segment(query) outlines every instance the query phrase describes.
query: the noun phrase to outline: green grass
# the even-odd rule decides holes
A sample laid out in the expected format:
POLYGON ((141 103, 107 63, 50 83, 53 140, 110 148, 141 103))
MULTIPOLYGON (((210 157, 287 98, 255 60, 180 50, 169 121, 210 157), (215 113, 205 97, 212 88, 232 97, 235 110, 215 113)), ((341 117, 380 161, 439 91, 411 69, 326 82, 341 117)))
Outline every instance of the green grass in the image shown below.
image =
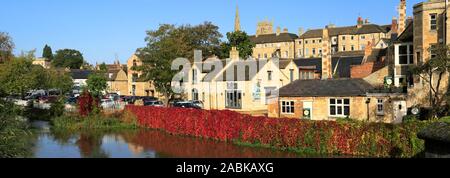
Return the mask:
POLYGON ((64 116, 53 118, 51 122, 53 129, 62 130, 72 131, 91 130, 116 130, 131 129, 135 129, 139 127, 136 121, 128 122, 130 123, 124 122, 119 118, 103 116, 104 115, 97 115, 91 116, 84 118, 76 116, 70 116, 64 115, 64 116))

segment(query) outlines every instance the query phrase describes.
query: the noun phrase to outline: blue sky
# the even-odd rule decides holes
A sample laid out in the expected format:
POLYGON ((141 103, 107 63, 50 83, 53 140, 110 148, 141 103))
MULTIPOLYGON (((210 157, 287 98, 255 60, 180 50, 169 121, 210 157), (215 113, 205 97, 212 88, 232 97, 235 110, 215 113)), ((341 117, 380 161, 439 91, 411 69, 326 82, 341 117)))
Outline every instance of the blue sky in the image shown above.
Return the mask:
MULTIPOLYGON (((359 14, 364 18, 368 18, 372 23, 383 24, 391 24, 392 17, 397 15, 396 8, 400 0, 323 0, 319 1, 305 0, 2 0, 0 14, 0 31, 7 32, 12 36, 16 46, 15 53, 37 49, 36 55, 41 57, 43 45, 49 44, 54 51, 58 49, 69 48, 80 50, 88 62, 95 64, 95 61, 111 63, 117 54, 123 64, 134 52, 137 48, 145 46, 145 31, 155 29, 162 23, 179 24, 198 24, 206 21, 210 21, 219 26, 222 34, 233 30, 235 10, 237 3, 239 6, 242 29, 251 34, 255 34, 257 21, 265 19, 274 20, 274 26, 287 27, 291 33, 297 33, 300 26, 305 29, 312 28, 320 28, 330 23, 340 26, 356 24, 356 20, 359 14)), ((423 0, 408 0, 408 15, 412 15, 412 6, 423 0)))

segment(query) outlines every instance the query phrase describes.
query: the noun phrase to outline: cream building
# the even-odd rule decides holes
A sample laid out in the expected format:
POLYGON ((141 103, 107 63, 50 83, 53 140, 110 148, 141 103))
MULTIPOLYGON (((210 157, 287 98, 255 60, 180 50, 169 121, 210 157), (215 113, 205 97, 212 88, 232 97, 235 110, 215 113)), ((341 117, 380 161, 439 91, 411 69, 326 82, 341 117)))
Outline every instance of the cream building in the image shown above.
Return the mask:
POLYGON ((34 65, 39 65, 46 69, 49 69, 51 67, 51 63, 48 59, 44 58, 37 58, 33 60, 32 63, 34 65))
POLYGON ((291 61, 284 61, 280 63, 276 57, 268 60, 262 59, 258 60, 250 59, 246 61, 239 59, 239 52, 234 48, 230 53, 231 59, 226 60, 210 59, 206 62, 194 64, 188 75, 189 79, 183 83, 185 94, 188 100, 199 100, 203 102, 205 109, 227 109, 241 112, 258 113, 266 113, 268 104, 270 100, 276 98, 276 91, 281 87, 290 83, 290 78, 282 71, 291 70, 287 69, 291 61), (214 65, 217 68, 224 67, 220 70, 204 70, 214 65))
POLYGON ((134 55, 133 55, 128 59, 127 63, 128 83, 128 94, 126 95, 133 96, 146 96, 159 97, 159 95, 156 91, 155 87, 150 83, 152 82, 145 81, 142 77, 142 72, 137 71, 132 68, 135 67, 143 65, 143 63, 141 59, 140 60, 138 56, 134 55))
MULTIPOLYGON (((331 50, 332 54, 337 52, 354 51, 359 51, 364 50, 369 42, 379 43, 382 39, 389 39, 388 33, 390 33, 391 29, 391 25, 386 25, 382 26, 374 24, 370 24, 367 19, 364 22, 360 16, 358 19, 357 25, 353 26, 342 27, 338 27, 331 25, 325 26, 329 31, 331 42, 331 50)), ((322 43, 323 42, 322 35, 324 29, 315 29, 313 30, 309 30, 303 34, 295 41, 296 45, 295 50, 298 58, 321 57, 323 52, 322 43)))

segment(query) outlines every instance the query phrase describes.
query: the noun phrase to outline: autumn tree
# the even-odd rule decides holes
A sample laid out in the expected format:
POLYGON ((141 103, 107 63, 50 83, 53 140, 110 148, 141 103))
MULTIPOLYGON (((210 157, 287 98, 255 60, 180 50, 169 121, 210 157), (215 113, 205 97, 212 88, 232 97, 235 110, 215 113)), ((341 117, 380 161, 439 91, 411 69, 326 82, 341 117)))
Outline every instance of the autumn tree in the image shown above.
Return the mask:
POLYGON ((422 64, 418 64, 418 65, 412 68, 413 73, 420 77, 426 84, 428 88, 429 92, 429 101, 432 111, 432 117, 437 118, 440 112, 442 112, 444 108, 442 107, 444 102, 446 98, 445 96, 445 92, 442 85, 445 79, 445 75, 449 72, 450 66, 449 50, 449 46, 443 45, 437 45, 429 48, 430 54, 434 54, 428 61, 422 64))
POLYGON ((218 30, 218 27, 209 22, 204 23, 196 26, 186 25, 178 26, 166 24, 161 25, 157 30, 147 32, 146 40, 147 44, 146 47, 138 49, 137 54, 139 58, 143 60, 143 65, 135 69, 143 72, 141 78, 152 83, 158 92, 164 95, 166 100, 171 99, 175 94, 172 88, 172 80, 178 71, 171 70, 172 62, 177 58, 186 58, 193 61, 194 50, 201 50, 205 56, 218 55, 220 52, 220 39, 222 36, 218 30))

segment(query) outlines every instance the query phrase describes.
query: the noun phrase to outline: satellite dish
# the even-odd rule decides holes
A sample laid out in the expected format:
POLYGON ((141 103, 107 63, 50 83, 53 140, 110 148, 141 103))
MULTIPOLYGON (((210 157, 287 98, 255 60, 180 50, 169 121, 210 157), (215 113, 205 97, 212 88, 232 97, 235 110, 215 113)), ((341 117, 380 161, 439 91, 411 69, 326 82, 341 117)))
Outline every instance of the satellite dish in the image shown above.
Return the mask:
POLYGON ((412 108, 411 113, 415 115, 418 115, 420 113, 420 109, 416 107, 414 108, 412 108))
POLYGON ((386 82, 386 84, 391 85, 392 85, 393 82, 392 79, 387 79, 386 82))

